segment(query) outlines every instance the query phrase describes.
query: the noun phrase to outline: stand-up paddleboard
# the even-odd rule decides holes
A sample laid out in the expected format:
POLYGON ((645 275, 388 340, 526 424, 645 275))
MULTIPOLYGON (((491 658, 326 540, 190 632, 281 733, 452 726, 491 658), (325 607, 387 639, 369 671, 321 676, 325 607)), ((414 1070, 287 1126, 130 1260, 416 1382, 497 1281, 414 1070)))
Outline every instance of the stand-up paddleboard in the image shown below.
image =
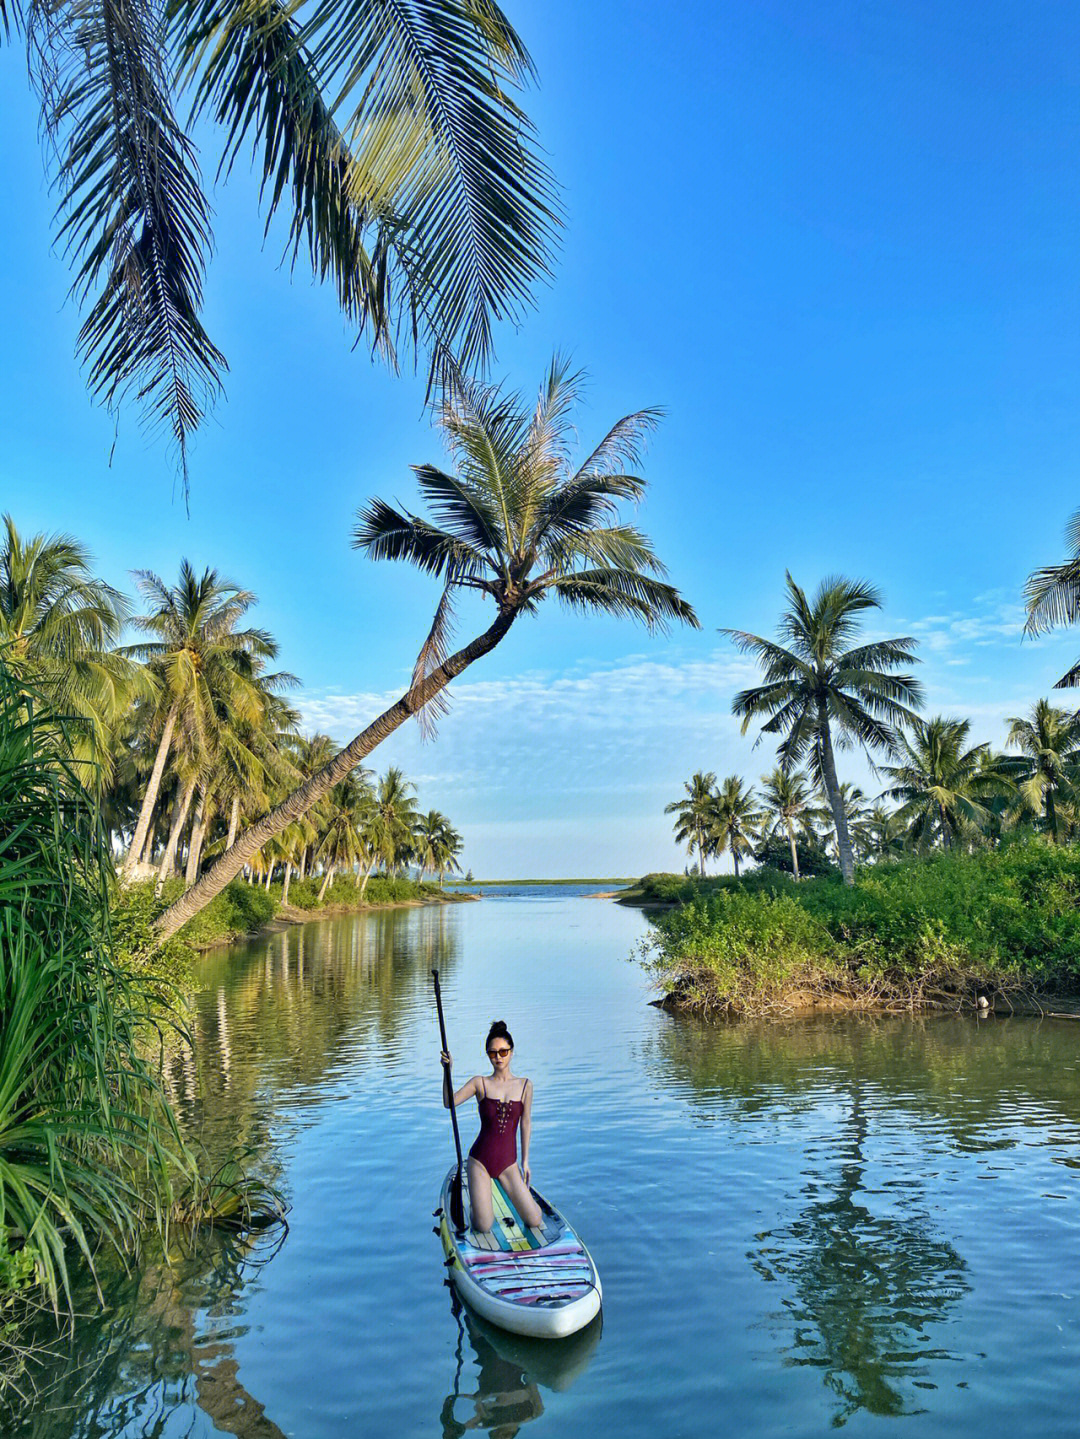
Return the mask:
MULTIPOLYGON (((440 1231, 450 1277, 460 1298, 485 1320, 505 1330, 537 1338, 561 1339, 582 1329, 601 1311, 601 1283, 591 1256, 565 1218, 533 1190, 533 1196, 542 1211, 543 1226, 527 1228, 496 1179, 491 1182, 495 1224, 489 1233, 454 1228, 449 1218, 450 1191, 458 1170, 451 1168, 443 1184, 440 1202, 440 1231)), ((465 1182, 466 1220, 469 1212, 465 1182)))

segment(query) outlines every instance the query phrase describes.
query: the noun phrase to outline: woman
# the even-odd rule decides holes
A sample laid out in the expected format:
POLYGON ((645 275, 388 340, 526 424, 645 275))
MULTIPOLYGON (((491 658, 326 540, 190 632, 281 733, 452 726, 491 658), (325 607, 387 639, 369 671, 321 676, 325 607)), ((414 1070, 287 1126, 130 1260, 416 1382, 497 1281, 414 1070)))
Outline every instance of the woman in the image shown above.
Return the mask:
POLYGON ((512 1075, 510 1065, 514 1042, 503 1020, 493 1022, 484 1045, 493 1070, 490 1076, 473 1076, 454 1094, 450 1089, 451 1054, 443 1050, 443 1107, 458 1106, 473 1095, 477 1097, 481 1130, 468 1155, 468 1181, 472 1229, 488 1233, 494 1223, 491 1180, 497 1178, 524 1224, 530 1228, 542 1225, 542 1213, 529 1191, 532 1087, 531 1081, 512 1075), (521 1166, 517 1162, 517 1132, 521 1129, 521 1166))

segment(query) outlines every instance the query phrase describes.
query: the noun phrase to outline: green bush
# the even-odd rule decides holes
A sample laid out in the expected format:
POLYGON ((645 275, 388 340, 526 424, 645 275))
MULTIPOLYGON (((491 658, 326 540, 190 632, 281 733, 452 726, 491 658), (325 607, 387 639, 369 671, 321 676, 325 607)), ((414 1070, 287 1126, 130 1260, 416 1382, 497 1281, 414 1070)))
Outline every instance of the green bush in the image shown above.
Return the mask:
MULTIPOLYGON (((939 992, 959 995, 1030 987, 1046 991, 1080 989, 1080 849, 1029 839, 991 851, 942 853, 859 870, 854 888, 831 876, 799 882, 758 871, 736 886, 734 879, 693 881, 684 905, 657 920, 655 937, 647 944, 646 961, 666 991, 704 1007, 753 1008, 795 988, 847 991, 851 996, 920 999, 939 992)), ((679 893, 682 887, 654 882, 678 877, 647 876, 650 892, 679 893)))

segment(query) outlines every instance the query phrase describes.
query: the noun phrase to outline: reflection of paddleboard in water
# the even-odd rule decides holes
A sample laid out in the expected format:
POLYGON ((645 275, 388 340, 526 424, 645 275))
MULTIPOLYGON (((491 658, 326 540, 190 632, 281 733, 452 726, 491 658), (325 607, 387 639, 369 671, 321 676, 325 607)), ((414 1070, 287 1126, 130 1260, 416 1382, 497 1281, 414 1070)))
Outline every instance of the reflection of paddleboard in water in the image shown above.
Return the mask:
POLYGON ((599 1318, 575 1335, 562 1340, 537 1340, 512 1334, 491 1325, 461 1306, 454 1294, 453 1303, 459 1329, 454 1387, 443 1403, 441 1418, 444 1439, 460 1439, 470 1430, 487 1430, 510 1439, 523 1424, 540 1416, 544 1409, 540 1386, 557 1391, 567 1390, 584 1371, 601 1335, 602 1324, 599 1318), (466 1336, 475 1354, 477 1373, 463 1376, 463 1347, 466 1336))
MULTIPOLYGON (((526 1228, 497 1179, 490 1181, 495 1220, 490 1233, 456 1228, 450 1221, 450 1191, 459 1171, 452 1167, 444 1182, 440 1203, 440 1233, 452 1282, 461 1298, 482 1318, 513 1333, 547 1339, 560 1339, 586 1328, 601 1310, 601 1288, 598 1274, 587 1250, 563 1216, 532 1190, 543 1217, 542 1227, 526 1228)), ((467 1183, 463 1182, 463 1198, 468 1216, 467 1183)))

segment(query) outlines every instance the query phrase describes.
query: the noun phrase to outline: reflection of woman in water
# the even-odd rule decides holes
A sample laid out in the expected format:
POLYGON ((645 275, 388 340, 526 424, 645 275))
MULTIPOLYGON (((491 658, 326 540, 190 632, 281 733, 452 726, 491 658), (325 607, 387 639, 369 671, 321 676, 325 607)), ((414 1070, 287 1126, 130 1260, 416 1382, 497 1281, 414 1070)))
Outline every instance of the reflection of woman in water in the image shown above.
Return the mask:
POLYGON ((522 1425, 539 1417, 545 1410, 537 1385, 518 1367, 501 1358, 485 1340, 472 1336, 478 1362, 477 1393, 461 1393, 458 1384, 444 1402, 441 1416, 444 1439, 462 1439, 469 1430, 488 1430, 492 1439, 513 1439, 522 1425), (473 1413, 463 1421, 456 1416, 455 1407, 460 1400, 473 1401, 473 1413))
POLYGON ((526 1226, 541 1226, 542 1215, 529 1190, 529 1153, 533 1088, 531 1081, 511 1074, 510 1064, 514 1043, 504 1021, 493 1022, 484 1045, 493 1070, 490 1076, 474 1076, 453 1094, 450 1089, 451 1055, 443 1051, 443 1107, 457 1106, 476 1095, 481 1128, 468 1156, 468 1181, 472 1228, 480 1232, 490 1231, 493 1223, 491 1180, 497 1178, 526 1226), (517 1133, 521 1133, 521 1165, 517 1161, 517 1133))

